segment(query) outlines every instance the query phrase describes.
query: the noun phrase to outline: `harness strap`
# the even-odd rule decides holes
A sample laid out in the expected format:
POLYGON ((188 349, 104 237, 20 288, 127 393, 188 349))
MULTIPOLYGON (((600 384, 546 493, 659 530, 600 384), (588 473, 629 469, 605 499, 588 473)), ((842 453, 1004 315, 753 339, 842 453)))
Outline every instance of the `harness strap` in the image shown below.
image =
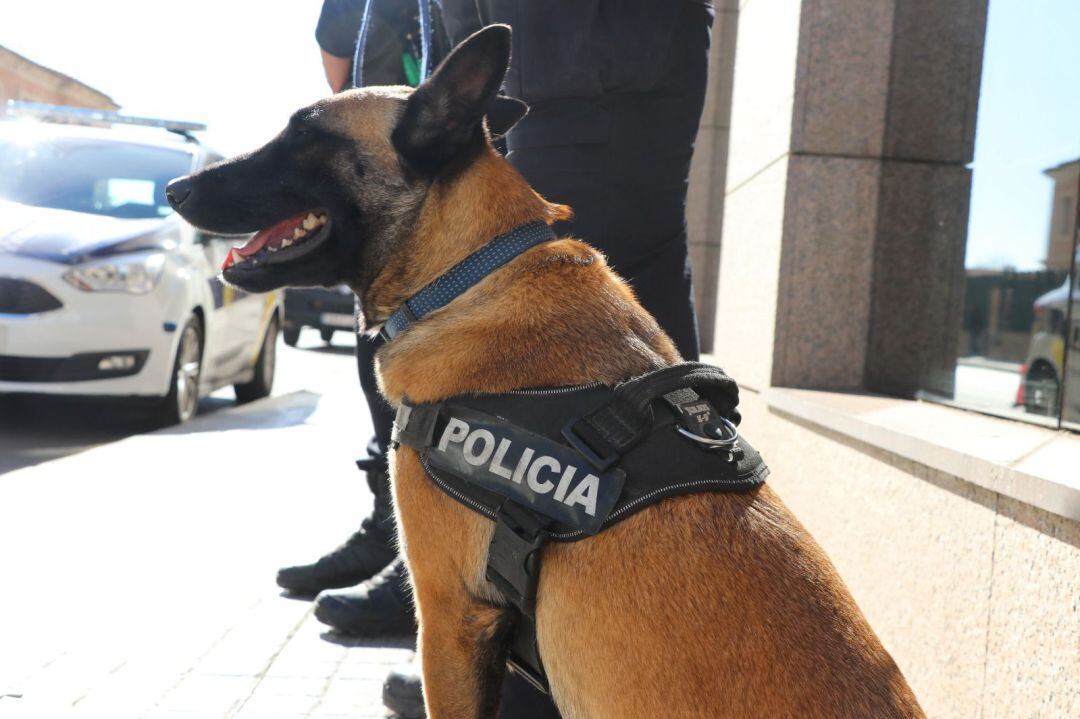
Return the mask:
MULTIPOLYGON (((712 365, 688 362, 670 366, 624 382, 614 387, 615 400, 601 407, 587 416, 571 421, 563 430, 563 437, 587 457, 593 465, 602 470, 612 466, 622 455, 647 436, 653 424, 652 400, 682 390, 690 386, 709 393, 709 397, 721 416, 730 417, 734 424, 738 424, 738 386, 726 373, 712 365)), ((684 394, 677 398, 667 399, 670 405, 684 403, 690 397, 684 394)))
POLYGON ((556 234, 545 221, 536 221, 516 227, 509 232, 495 238, 444 273, 407 300, 386 320, 380 334, 388 342, 424 316, 444 307, 498 269, 527 250, 539 244, 556 239, 556 234))
POLYGON ((517 608, 524 615, 534 618, 537 589, 540 569, 539 550, 548 540, 548 529, 553 522, 539 513, 527 510, 508 498, 499 508, 495 522, 495 529, 489 548, 486 576, 517 608))
POLYGON ((547 528, 553 523, 550 519, 521 507, 507 498, 499 508, 495 522, 495 529, 489 547, 485 577, 514 605, 515 612, 508 656, 508 661, 516 671, 541 692, 550 693, 537 642, 535 610, 540 573, 540 550, 548 540, 547 528))
POLYGON ((375 0, 365 0, 357 42, 354 53, 352 68, 352 88, 363 88, 363 62, 367 38, 372 10, 375 0))
POLYGON ((550 694, 550 689, 538 647, 535 618, 519 613, 514 619, 507 661, 519 675, 523 677, 539 691, 545 694, 550 694))

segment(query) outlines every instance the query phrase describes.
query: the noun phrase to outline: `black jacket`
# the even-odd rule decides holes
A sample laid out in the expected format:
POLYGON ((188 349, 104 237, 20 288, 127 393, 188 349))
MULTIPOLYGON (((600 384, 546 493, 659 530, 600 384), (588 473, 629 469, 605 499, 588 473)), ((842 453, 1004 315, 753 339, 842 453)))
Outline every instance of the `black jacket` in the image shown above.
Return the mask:
MULTIPOLYGON (((712 7, 712 0, 442 0, 443 18, 450 39, 454 45, 486 24, 506 23, 529 31, 515 34, 511 68, 506 81, 506 94, 521 98, 531 105, 554 99, 598 97, 606 93, 641 93, 657 88, 676 27, 676 5, 685 2, 712 7)), ((324 0, 316 34, 319 45, 328 52, 341 57, 352 57, 366 0, 324 0)), ((373 0, 375 23, 402 13, 402 7, 416 5, 412 0, 373 0)))

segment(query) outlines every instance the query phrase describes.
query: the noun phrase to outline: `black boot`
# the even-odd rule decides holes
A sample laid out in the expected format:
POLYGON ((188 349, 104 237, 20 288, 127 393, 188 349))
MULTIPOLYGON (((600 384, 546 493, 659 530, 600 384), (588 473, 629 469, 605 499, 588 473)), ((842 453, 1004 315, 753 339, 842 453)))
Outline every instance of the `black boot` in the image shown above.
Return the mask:
POLYGON ((426 715, 422 687, 422 681, 418 662, 414 659, 410 664, 393 669, 386 678, 383 687, 383 697, 384 706, 392 711, 400 719, 424 719, 426 715))
POLYGON ((351 587, 372 577, 393 561, 397 554, 393 512, 391 504, 388 473, 384 462, 361 460, 356 463, 368 476, 368 482, 375 497, 373 514, 362 521, 361 528, 342 545, 312 564, 288 567, 278 570, 277 581, 279 586, 296 594, 314 595, 326 589, 351 587))
POLYGON ((415 635, 416 631, 415 617, 408 586, 407 572, 402 561, 398 559, 372 578, 356 587, 322 592, 316 597, 314 615, 322 622, 343 633, 364 638, 403 637, 415 635))
MULTIPOLYGON (((508 670, 504 679, 499 719, 560 719, 560 715, 550 697, 538 691, 518 674, 508 670)), ((388 675, 383 686, 383 705, 394 712, 401 719, 425 719, 425 709, 419 663, 415 659, 410 664, 394 668, 388 675)))

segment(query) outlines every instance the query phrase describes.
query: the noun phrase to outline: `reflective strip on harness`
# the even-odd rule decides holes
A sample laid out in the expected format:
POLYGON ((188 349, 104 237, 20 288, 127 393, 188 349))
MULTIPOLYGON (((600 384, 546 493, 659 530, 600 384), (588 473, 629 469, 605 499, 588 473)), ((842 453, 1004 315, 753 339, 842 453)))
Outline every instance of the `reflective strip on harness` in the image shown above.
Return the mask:
POLYGON ((572 448, 519 428, 491 415, 463 408, 455 408, 453 416, 436 419, 432 441, 425 458, 430 466, 466 479, 477 486, 511 499, 523 506, 588 534, 595 534, 608 516, 622 492, 625 476, 620 470, 597 471, 581 454, 572 448))

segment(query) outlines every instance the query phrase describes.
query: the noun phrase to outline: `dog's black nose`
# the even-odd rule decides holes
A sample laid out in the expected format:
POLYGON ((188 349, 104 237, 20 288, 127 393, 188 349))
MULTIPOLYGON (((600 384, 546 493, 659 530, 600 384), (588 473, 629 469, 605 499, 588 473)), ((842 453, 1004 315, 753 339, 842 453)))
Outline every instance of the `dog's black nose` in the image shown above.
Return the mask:
POLYGON ((192 188, 190 177, 186 176, 177 178, 168 183, 165 191, 166 197, 170 204, 175 210, 179 210, 183 202, 190 196, 192 188))

